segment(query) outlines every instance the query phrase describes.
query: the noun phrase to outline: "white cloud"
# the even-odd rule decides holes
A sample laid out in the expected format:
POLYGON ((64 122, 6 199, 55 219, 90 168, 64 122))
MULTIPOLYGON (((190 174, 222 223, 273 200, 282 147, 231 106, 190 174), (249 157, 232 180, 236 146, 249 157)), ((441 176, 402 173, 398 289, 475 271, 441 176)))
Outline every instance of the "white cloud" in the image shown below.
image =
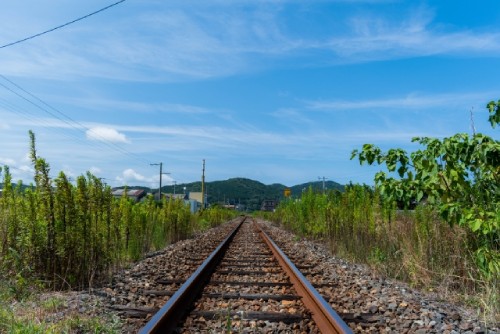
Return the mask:
POLYGON ((112 142, 123 143, 130 143, 130 142, 125 135, 112 128, 104 127, 94 127, 87 130, 86 133, 87 139, 92 140, 112 142))
MULTIPOLYGON (((133 169, 130 168, 123 171, 121 175, 115 178, 118 183, 123 184, 133 184, 137 183, 148 184, 151 186, 158 186, 159 178, 159 174, 151 177, 147 177, 141 174, 133 169)), ((173 180, 168 175, 164 175, 161 179, 166 182, 173 180)))
POLYGON ((16 164, 16 163, 13 159, 0 157, 0 165, 2 165, 15 166, 16 164))
POLYGON ((101 173, 103 171, 100 168, 93 166, 92 167, 91 166, 89 170, 93 175, 97 175, 101 173))
POLYGON ((134 169, 126 169, 123 173, 123 179, 126 180, 142 181, 146 181, 147 179, 147 178, 133 170, 134 169))
POLYGON ((34 171, 33 167, 26 165, 22 165, 16 168, 19 170, 27 173, 34 173, 34 171))

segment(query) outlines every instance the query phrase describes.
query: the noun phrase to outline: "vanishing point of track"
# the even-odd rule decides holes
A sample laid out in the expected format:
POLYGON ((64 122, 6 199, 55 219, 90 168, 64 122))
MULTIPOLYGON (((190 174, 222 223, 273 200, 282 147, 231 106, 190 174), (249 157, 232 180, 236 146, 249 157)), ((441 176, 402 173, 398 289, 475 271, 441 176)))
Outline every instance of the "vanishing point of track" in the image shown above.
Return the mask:
MULTIPOLYGON (((228 326, 233 322, 238 322, 242 329, 248 326, 256 326, 257 322, 262 320, 279 322, 283 332, 351 333, 352 331, 264 231, 251 218, 242 217, 226 238, 203 262, 141 330, 140 333, 185 333, 211 331, 211 324, 225 322, 228 326)), ((305 263, 297 266, 303 270, 313 269, 305 263)))

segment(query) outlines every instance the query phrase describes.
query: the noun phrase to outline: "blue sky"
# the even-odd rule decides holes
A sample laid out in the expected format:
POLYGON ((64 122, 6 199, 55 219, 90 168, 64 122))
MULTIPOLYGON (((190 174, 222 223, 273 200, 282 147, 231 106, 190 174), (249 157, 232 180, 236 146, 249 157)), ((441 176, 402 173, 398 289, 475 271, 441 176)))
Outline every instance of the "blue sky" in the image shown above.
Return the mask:
MULTIPOLYGON (((37 138, 38 153, 50 163, 53 177, 63 170, 73 179, 89 170, 115 187, 122 184, 157 186, 159 169, 149 163, 164 162, 164 184, 191 182, 201 180, 202 159, 206 159, 206 181, 245 177, 268 184, 281 183, 289 186, 325 177, 340 183, 354 182, 372 184, 375 169, 350 160, 350 152, 368 142, 385 148, 401 147, 410 151, 419 148, 409 142, 413 136, 447 137, 459 132, 471 133, 471 109, 476 130, 498 139, 499 131, 488 126, 485 104, 493 99, 500 99, 500 7, 498 0, 476 1, 276 0, 195 1, 127 0, 119 5, 53 32, 0 50, 0 165, 10 165, 14 179, 32 183, 33 169, 27 156, 29 145, 28 130, 33 130, 37 138)), ((109 5, 114 1, 20 0, 3 2, 0 6, 0 46, 60 25, 109 5)))

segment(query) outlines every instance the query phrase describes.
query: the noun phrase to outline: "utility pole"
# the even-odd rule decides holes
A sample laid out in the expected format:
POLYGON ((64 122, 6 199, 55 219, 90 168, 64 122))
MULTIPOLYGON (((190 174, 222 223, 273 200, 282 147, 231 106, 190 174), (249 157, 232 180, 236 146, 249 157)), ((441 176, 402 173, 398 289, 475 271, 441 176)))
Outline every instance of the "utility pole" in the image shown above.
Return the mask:
POLYGON ((173 183, 174 196, 175 198, 176 190, 176 185, 177 181, 174 180, 173 183))
POLYGON ((327 178, 323 176, 324 177, 318 177, 318 180, 322 180, 322 188, 324 194, 325 192, 325 180, 329 179, 327 178))
POLYGON ((473 113, 474 111, 474 107, 472 107, 470 111, 470 115, 471 123, 472 133, 474 137, 476 135, 476 131, 474 121, 474 117, 473 113))
MULTIPOLYGON (((107 184, 106 181, 102 181, 105 180, 107 180, 107 178, 101 177, 97 178, 102 182, 103 182, 103 183, 106 188, 107 184)), ((72 181, 71 179, 73 178, 69 178, 70 181, 72 181)))
POLYGON ((202 201, 201 203, 202 211, 205 207, 205 159, 203 159, 203 163, 202 176, 201 185, 202 201))
POLYGON ((168 175, 171 173, 163 173, 162 171, 162 167, 163 163, 161 162, 159 163, 153 163, 149 165, 154 166, 160 166, 160 173, 159 190, 159 201, 161 201, 161 195, 162 179, 162 175, 168 175))

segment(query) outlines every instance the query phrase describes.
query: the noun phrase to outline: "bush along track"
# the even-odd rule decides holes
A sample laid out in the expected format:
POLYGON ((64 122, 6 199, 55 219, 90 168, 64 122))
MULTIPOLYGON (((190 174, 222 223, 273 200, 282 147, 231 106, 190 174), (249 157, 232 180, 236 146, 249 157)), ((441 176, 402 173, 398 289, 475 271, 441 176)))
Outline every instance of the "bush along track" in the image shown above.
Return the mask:
MULTIPOLYGON (((413 138, 424 147, 410 154, 401 149, 391 149, 385 152, 373 144, 365 144, 362 149, 352 151, 352 159, 358 158, 361 163, 385 165, 388 171, 375 174, 375 188, 358 185, 348 185, 344 193, 333 191, 323 194, 315 193, 311 190, 304 192, 299 200, 283 201, 274 213, 263 215, 302 236, 321 238, 329 244, 333 252, 360 262, 368 263, 384 273, 428 289, 439 289, 450 295, 465 294, 466 302, 478 309, 487 321, 498 321, 498 288, 500 269, 500 241, 499 237, 500 211, 500 141, 476 132, 472 135, 458 134, 441 140, 433 138, 413 138)), ((500 101, 488 103, 489 121, 494 128, 500 124, 500 101)))
MULTIPOLYGON (((375 176, 375 183, 382 196, 389 201, 397 200, 407 207, 411 201, 421 202, 425 198, 428 205, 433 206, 450 225, 457 224, 470 230, 474 237, 470 245, 475 254, 477 264, 485 279, 497 279, 500 272, 500 150, 500 141, 479 133, 471 135, 461 133, 441 140, 435 138, 421 137, 413 138, 413 141, 425 147, 410 154, 401 149, 391 149, 385 153, 372 144, 365 144, 361 151, 354 150, 351 158, 358 157, 361 164, 385 164, 389 172, 396 172, 398 178, 389 176, 384 172, 378 172, 375 176)), ((500 101, 496 102, 491 101, 487 106, 490 114, 489 120, 493 128, 500 123, 500 101)))

